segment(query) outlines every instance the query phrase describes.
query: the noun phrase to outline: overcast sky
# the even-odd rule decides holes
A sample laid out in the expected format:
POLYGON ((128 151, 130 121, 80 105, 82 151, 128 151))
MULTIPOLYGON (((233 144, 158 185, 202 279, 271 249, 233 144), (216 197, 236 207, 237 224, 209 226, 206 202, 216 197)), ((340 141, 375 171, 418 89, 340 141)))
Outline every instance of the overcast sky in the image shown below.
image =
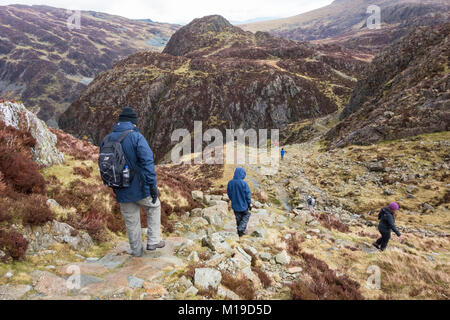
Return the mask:
POLYGON ((222 0, 218 1, 214 0, 186 0, 182 1, 178 0, 76 0, 72 1, 62 0, 0 0, 0 5, 4 5, 17 3, 24 4, 43 4, 55 7, 76 10, 90 10, 103 12, 122 16, 133 19, 149 18, 155 21, 185 24, 196 18, 212 14, 219 14, 232 21, 242 21, 257 18, 263 18, 267 17, 276 18, 293 16, 308 11, 330 4, 333 0, 222 0))

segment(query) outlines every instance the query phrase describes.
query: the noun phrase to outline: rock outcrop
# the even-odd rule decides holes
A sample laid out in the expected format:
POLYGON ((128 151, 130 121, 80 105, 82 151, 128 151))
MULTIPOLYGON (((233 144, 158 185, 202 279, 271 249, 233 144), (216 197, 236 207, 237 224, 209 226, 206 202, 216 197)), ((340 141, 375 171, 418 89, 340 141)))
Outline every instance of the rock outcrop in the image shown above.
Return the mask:
POLYGON ((449 130, 450 126, 450 76, 448 60, 448 53, 450 49, 450 23, 434 27, 425 27, 419 28, 375 58, 356 86, 349 103, 341 115, 342 122, 329 132, 327 136, 331 146, 344 146, 350 144, 357 144, 366 145, 382 140, 403 138, 425 133, 449 130))
POLYGON ((84 231, 79 231, 67 224, 55 220, 42 226, 26 227, 24 230, 24 236, 29 242, 27 254, 41 254, 47 250, 56 243, 63 243, 70 245, 74 250, 85 251, 89 249, 94 243, 89 234, 84 231))
POLYGON ((4 122, 6 126, 10 126, 21 131, 28 132, 36 139, 36 146, 32 149, 34 160, 41 165, 47 167, 54 165, 60 164, 63 162, 64 158, 63 154, 57 149, 57 139, 56 135, 52 133, 44 122, 36 117, 37 116, 25 108, 24 104, 7 101, 0 101, 0 121, 4 122))

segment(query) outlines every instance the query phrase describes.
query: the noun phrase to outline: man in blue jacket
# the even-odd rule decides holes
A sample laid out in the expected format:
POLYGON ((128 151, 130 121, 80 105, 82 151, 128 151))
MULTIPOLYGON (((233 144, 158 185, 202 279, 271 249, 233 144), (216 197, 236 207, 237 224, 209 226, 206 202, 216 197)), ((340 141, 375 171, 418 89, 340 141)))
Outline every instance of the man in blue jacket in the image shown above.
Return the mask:
POLYGON ((232 204, 232 208, 235 214, 237 226, 237 230, 239 237, 242 237, 245 233, 250 216, 251 204, 251 198, 250 189, 248 185, 244 180, 246 176, 246 173, 244 169, 238 166, 235 171, 233 179, 228 182, 227 189, 227 194, 232 204))
POLYGON ((161 219, 161 206, 158 196, 157 184, 153 153, 144 137, 137 128, 138 117, 136 113, 132 108, 128 106, 124 108, 119 117, 118 123, 114 125, 113 132, 109 135, 112 140, 117 140, 124 131, 133 130, 125 138, 122 142, 122 147, 125 158, 131 170, 134 174, 129 187, 114 190, 124 218, 131 249, 134 256, 141 257, 144 252, 141 235, 140 207, 146 209, 147 217, 148 236, 147 243, 147 250, 154 250, 165 247, 165 242, 161 240, 161 233, 160 229, 161 219))

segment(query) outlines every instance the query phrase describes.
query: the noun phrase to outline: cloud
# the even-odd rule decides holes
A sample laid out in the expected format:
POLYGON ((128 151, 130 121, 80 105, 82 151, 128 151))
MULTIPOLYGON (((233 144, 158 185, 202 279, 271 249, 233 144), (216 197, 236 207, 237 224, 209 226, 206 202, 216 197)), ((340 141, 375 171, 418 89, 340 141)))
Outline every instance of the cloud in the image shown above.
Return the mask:
POLYGON ((90 10, 114 14, 133 19, 144 18, 148 18, 155 21, 177 23, 185 24, 196 18, 212 14, 219 14, 232 21, 240 21, 263 17, 286 17, 296 15, 305 12, 330 4, 333 0, 317 0, 313 1, 307 0, 226 0, 215 1, 209 0, 191 0, 187 1, 173 0, 98 0, 94 1, 90 0, 78 0, 74 1, 60 0, 0 0, 0 5, 5 5, 13 3, 26 4, 30 5, 35 4, 44 5, 75 10, 90 10))

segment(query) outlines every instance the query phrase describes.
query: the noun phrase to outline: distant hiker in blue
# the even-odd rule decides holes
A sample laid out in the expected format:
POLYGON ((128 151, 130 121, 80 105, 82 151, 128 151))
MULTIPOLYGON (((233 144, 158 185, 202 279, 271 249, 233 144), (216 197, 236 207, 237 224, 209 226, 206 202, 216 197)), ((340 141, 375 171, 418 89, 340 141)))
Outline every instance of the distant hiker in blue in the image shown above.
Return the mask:
POLYGON ((161 240, 161 233, 160 229, 161 219, 161 205, 158 196, 157 182, 153 154, 146 140, 137 128, 138 117, 136 113, 132 108, 128 106, 124 108, 119 117, 118 122, 114 125, 113 132, 106 137, 100 146, 100 153, 102 153, 102 148, 109 139, 116 141, 120 138, 123 139, 121 143, 124 157, 131 172, 130 180, 127 187, 113 188, 120 206, 125 222, 131 249, 134 256, 141 257, 144 252, 141 235, 140 207, 146 209, 148 231, 147 250, 154 250, 165 247, 165 242, 161 240))
POLYGON ((238 166, 235 171, 233 179, 228 182, 227 188, 227 192, 228 196, 231 201, 234 212, 236 218, 237 230, 239 237, 242 237, 245 233, 250 217, 250 212, 252 208, 251 203, 251 198, 250 189, 248 185, 244 180, 246 176, 246 173, 244 169, 238 166))
POLYGON ((281 150, 281 158, 283 161, 284 157, 284 156, 286 152, 283 147, 281 150))

